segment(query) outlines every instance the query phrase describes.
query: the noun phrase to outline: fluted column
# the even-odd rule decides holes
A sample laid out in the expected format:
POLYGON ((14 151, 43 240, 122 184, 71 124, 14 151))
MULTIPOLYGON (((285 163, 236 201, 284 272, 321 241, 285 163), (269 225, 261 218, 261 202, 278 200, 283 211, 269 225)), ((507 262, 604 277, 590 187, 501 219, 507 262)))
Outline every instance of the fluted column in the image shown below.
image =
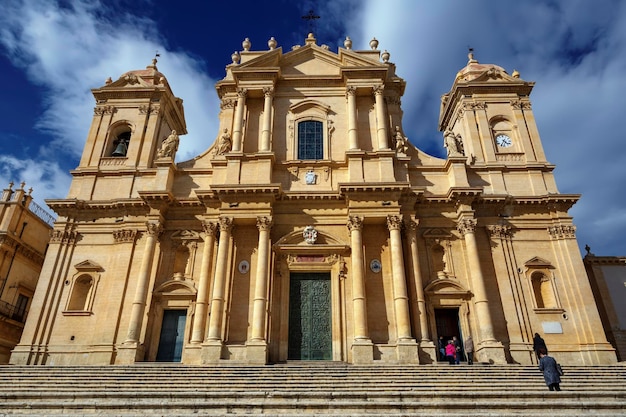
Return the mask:
POLYGON ((353 305, 354 323, 354 336, 355 340, 369 340, 369 336, 367 322, 367 314, 364 275, 363 241, 362 237, 363 219, 357 216, 349 216, 347 226, 350 231, 351 236, 352 280, 353 305))
POLYGON ((356 93, 356 87, 352 86, 348 86, 346 90, 347 103, 348 125, 348 131, 349 149, 352 150, 359 149, 358 141, 357 118, 356 93))
POLYGON ((270 151, 271 126, 272 116, 272 104, 273 100, 274 88, 272 87, 263 87, 264 99, 264 106, 261 139, 259 146, 259 151, 270 151))
POLYGON ((489 308, 487 293, 484 277, 481 267, 479 254, 476 241, 475 232, 477 221, 473 218, 461 218, 457 225, 457 229, 464 237, 467 252, 468 264, 471 277, 474 296, 474 307, 476 314, 476 319, 482 342, 487 341, 495 341, 493 329, 493 324, 489 308))
POLYGON ((398 215, 387 215, 387 225, 390 235, 390 247, 392 262, 392 276, 394 300, 394 305, 396 317, 396 327, 399 340, 408 339, 412 339, 411 332, 408 296, 406 282, 401 235, 402 216, 398 215))
POLYGON ((146 222, 147 231, 147 235, 145 247, 134 297, 130 315, 130 320, 126 340, 127 343, 138 342, 143 316, 146 304, 146 299, 150 275, 157 239, 162 230, 161 222, 155 221, 146 222))
POLYGON ((425 298, 417 245, 417 231, 418 223, 415 221, 407 221, 405 229, 409 241, 411 258, 413 269, 413 273, 417 300, 417 309, 419 316, 419 328, 420 332, 419 336, 422 341, 426 341, 430 340, 426 310, 425 298))
POLYGON ((254 341, 260 341, 265 340, 265 322, 267 302, 267 293, 269 273, 270 232, 272 224, 272 218, 263 216, 257 218, 257 228, 259 229, 258 252, 253 311, 251 339, 254 341))
POLYGON ((373 91, 375 99, 375 106, 377 122, 377 129, 378 149, 389 149, 386 116, 383 93, 384 93, 384 86, 381 85, 373 87, 373 91))
POLYGON ((209 326, 207 340, 212 341, 221 341, 224 301, 225 303, 225 288, 227 268, 227 264, 229 253, 230 238, 233 225, 233 219, 229 217, 219 217, 219 223, 220 235, 218 249, 212 297, 211 304, 209 326))
POLYGON ((241 88, 237 91, 238 97, 235 113, 233 131, 233 152, 241 152, 242 148, 242 135, 244 112, 245 105, 246 103, 247 89, 241 88))
POLYGON ((195 316, 192 333, 191 343, 200 343, 203 341, 207 317, 211 263, 215 241, 215 237, 217 230, 217 223, 207 222, 203 222, 204 236, 204 243, 201 267, 197 296, 195 312, 195 316))

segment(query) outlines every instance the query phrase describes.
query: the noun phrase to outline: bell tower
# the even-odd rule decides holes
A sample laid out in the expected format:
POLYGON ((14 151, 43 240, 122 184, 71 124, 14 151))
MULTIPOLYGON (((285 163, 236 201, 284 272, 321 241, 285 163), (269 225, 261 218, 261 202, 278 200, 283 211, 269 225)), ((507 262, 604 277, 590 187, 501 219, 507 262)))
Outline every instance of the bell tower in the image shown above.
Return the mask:
POLYGON ((141 181, 147 181, 156 166, 163 165, 164 158, 172 168, 176 147, 171 146, 165 151, 161 151, 161 147, 167 147, 165 141, 174 138, 178 144, 178 135, 187 134, 182 100, 174 95, 164 75, 158 71, 156 58, 143 70, 128 71, 115 81, 107 79, 105 85, 92 91, 96 101, 93 118, 79 166, 72 173, 73 179, 68 198, 91 200, 136 197, 141 187, 141 181))
MULTIPOLYGON (((470 49, 467 65, 458 72, 451 90, 442 97, 439 125, 439 130, 444 132, 444 143, 448 149, 449 157, 451 152, 450 142, 456 143, 459 149, 452 151, 462 153, 467 159, 467 163, 477 170, 485 169, 491 172, 492 193, 516 194, 515 183, 520 184, 519 178, 515 181, 505 181, 504 176, 519 171, 519 176, 528 175, 535 195, 558 193, 552 173, 554 166, 547 162, 533 113, 529 96, 535 83, 522 80, 516 70, 510 76, 501 66, 478 63, 470 49)), ((525 194, 529 189, 524 184, 525 194)))

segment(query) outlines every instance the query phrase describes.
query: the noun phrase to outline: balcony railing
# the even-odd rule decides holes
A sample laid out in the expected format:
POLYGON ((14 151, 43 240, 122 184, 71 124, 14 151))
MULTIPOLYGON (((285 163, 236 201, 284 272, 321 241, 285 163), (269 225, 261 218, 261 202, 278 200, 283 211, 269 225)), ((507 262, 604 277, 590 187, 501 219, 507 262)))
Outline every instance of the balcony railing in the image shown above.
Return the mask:
POLYGON ((53 226, 54 223, 56 219, 44 209, 32 200, 29 205, 29 207, 30 211, 42 220, 48 224, 48 225, 53 226))
POLYGON ((27 315, 27 311, 22 308, 18 308, 17 306, 10 304, 4 301, 0 301, 0 316, 3 316, 15 321, 22 323, 24 323, 27 315))

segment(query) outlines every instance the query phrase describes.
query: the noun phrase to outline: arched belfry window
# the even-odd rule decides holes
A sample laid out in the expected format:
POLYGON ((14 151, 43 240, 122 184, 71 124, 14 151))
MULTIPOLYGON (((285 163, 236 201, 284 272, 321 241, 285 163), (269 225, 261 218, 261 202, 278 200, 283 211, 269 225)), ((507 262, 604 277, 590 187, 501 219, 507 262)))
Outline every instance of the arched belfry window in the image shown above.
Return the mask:
POLYGON ((298 122, 298 159, 303 160, 319 160, 323 159, 323 137, 323 123, 315 120, 307 120, 298 122))

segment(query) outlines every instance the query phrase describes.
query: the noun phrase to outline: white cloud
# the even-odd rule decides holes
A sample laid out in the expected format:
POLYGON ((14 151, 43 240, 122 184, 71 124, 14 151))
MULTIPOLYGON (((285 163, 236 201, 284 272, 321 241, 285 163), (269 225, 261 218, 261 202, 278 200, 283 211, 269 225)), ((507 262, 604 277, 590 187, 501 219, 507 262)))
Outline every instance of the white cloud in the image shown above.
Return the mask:
MULTIPOLYGON (((184 100, 189 135, 182 136, 177 160, 188 159, 208 148, 217 135, 217 100, 213 86, 215 82, 202 71, 203 63, 185 52, 168 50, 164 41, 157 36, 154 22, 127 14, 117 15, 115 22, 106 18, 106 4, 96 1, 73 1, 62 7, 56 1, 42 0, 9 0, 6 5, 6 13, 0 14, 0 42, 6 49, 14 65, 23 68, 32 82, 42 87, 46 108, 36 127, 54 138, 39 149, 39 164, 51 166, 61 160, 64 169, 48 171, 46 175, 59 175, 62 183, 66 184, 67 170, 75 167, 82 152, 95 103, 89 89, 102 86, 109 75, 115 80, 129 70, 143 68, 150 63, 156 51, 160 51, 159 70, 165 73, 174 92, 184 100)), ((47 189, 45 180, 31 176, 30 185, 46 198, 58 198, 67 194, 67 189, 61 190, 55 187, 47 189)), ((10 165, 5 158, 2 177, 7 176, 7 182, 18 174, 5 171, 10 165)))
POLYGON ((405 132, 418 147, 441 156, 443 151, 437 125, 440 95, 448 91, 457 71, 466 64, 467 46, 473 47, 480 62, 499 64, 511 73, 513 69, 520 70, 523 79, 537 82, 532 96, 533 108, 548 160, 557 166, 555 173, 560 191, 566 193, 582 193, 583 197, 571 211, 578 229, 578 238, 581 245, 588 243, 597 255, 626 255, 626 245, 622 243, 626 228, 626 197, 618 191, 626 178, 624 134, 620 126, 626 104, 626 77, 626 4, 615 0, 592 2, 581 0, 573 1, 495 2, 483 0, 469 0, 462 2, 447 0, 430 1, 394 0, 383 2, 370 0, 365 3, 362 19, 351 20, 350 34, 356 46, 367 49, 367 43, 373 35, 380 41, 379 49, 388 49, 401 77, 408 81, 403 103, 405 132))

